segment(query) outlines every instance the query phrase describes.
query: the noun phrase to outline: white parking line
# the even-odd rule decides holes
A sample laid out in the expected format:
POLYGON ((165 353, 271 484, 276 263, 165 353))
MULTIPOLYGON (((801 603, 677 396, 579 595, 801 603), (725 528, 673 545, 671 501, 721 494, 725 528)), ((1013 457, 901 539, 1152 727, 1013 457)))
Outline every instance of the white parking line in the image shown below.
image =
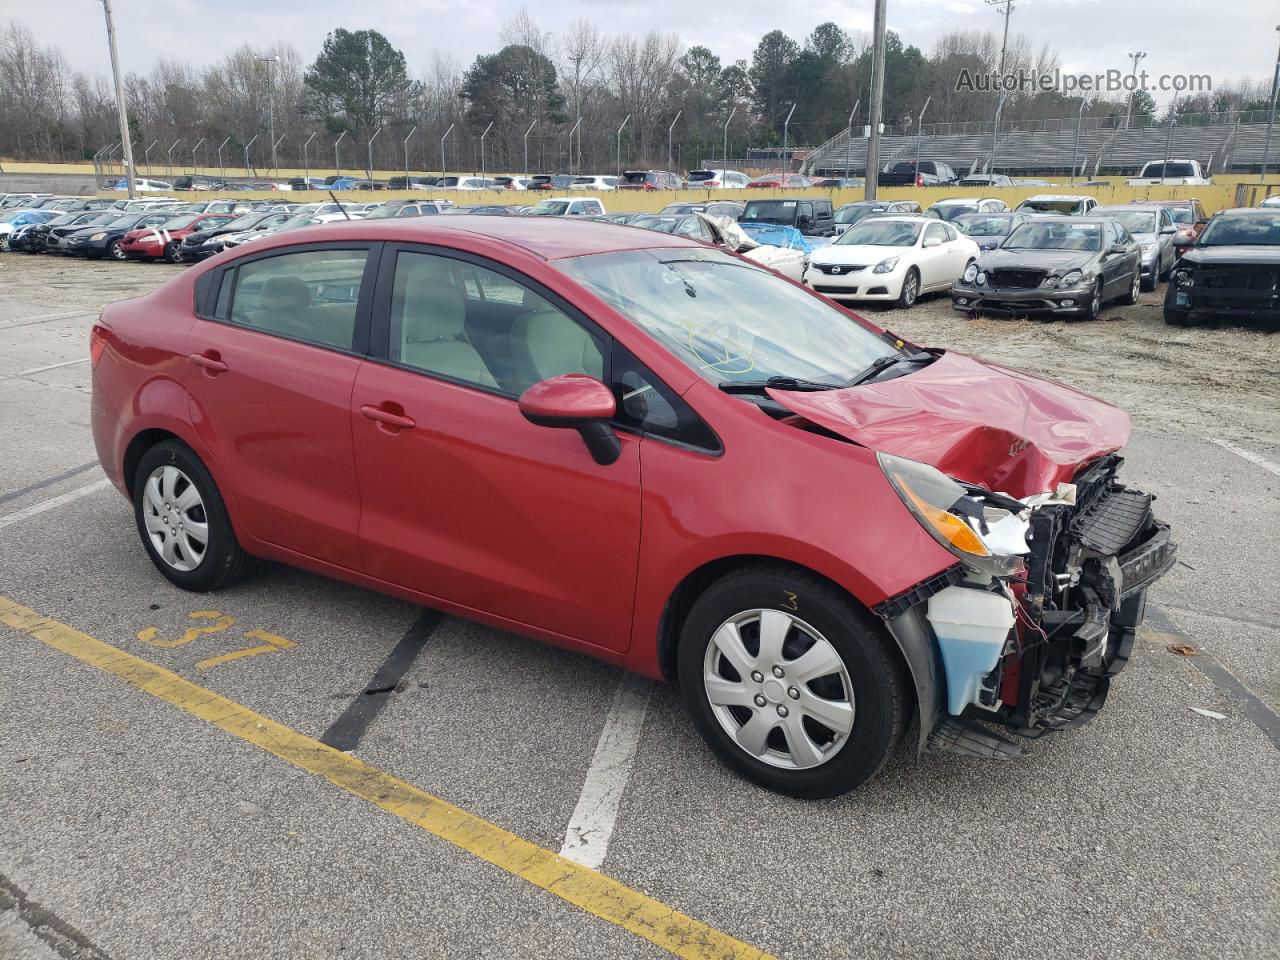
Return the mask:
POLYGON ((1208 438, 1214 443, 1244 459, 1249 461, 1280 477, 1280 466, 1252 451, 1245 449, 1225 440, 1214 438, 1208 438))
POLYGON ((603 728, 577 804, 567 829, 560 855, 594 870, 604 863, 623 793, 629 780, 636 750, 638 745, 653 684, 647 679, 628 673, 623 676, 616 691, 610 711, 603 728))
POLYGON ((22 377, 77 364, 87 362, 91 359, 88 356, 71 360, 30 369, 18 372, 15 376, 22 377))
POLYGON ((86 496, 111 485, 111 481, 107 479, 102 479, 69 492, 38 503, 0 518, 0 529, 4 528, 86 496))

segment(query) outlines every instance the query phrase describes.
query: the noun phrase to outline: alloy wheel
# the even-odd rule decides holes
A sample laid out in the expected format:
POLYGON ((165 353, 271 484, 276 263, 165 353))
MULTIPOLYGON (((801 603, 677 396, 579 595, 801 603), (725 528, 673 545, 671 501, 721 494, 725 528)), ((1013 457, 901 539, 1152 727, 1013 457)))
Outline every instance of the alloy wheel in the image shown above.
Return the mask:
POLYGON ((143 516, 147 534, 156 553, 167 565, 178 571, 187 572, 195 569, 205 557, 209 540, 208 518, 203 500, 198 489, 187 474, 173 465, 162 465, 153 470, 145 482, 143 500, 143 516))
POLYGON ((909 273, 904 282, 904 290, 902 295, 905 305, 909 306, 913 305, 917 298, 918 294, 918 284, 914 273, 909 273))
POLYGON ((715 718, 738 747, 756 759, 771 766, 792 770, 813 768, 828 762, 844 747, 853 728, 855 714, 853 688, 846 665, 833 644, 811 626, 781 609, 754 609, 741 612, 725 621, 713 634, 707 646, 703 668, 704 689, 715 718))

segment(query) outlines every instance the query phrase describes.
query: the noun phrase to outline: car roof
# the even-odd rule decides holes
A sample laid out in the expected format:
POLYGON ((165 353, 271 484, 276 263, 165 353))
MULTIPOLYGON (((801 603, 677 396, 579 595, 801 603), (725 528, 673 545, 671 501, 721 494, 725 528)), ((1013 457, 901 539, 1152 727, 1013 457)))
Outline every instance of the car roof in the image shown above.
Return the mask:
POLYGON ((1237 207, 1223 209, 1218 211, 1214 216, 1220 216, 1228 214, 1235 215, 1245 215, 1275 217, 1276 211, 1270 208, 1258 207, 1237 207))
POLYGON ((475 215, 460 215, 447 218, 417 218, 338 221, 306 229, 305 238, 287 233, 262 241, 257 249, 298 244, 358 239, 451 244, 459 233, 482 240, 495 241, 517 247, 533 255, 549 260, 620 251, 666 247, 702 247, 699 242, 670 235, 636 231, 623 225, 577 218, 515 217, 498 217, 475 215))
POLYGON ((1021 202, 1044 201, 1078 201, 1094 199, 1087 195, 1058 195, 1046 194, 1044 195, 1036 195, 1026 198, 1021 202))
POLYGON ((898 213, 879 216, 875 218, 876 222, 887 222, 885 221, 919 223, 930 224, 943 222, 936 218, 925 216, 921 214, 898 213))
POLYGON ((1096 215, 1100 215, 1115 212, 1158 212, 1159 208, 1157 204, 1130 203, 1132 204, 1118 204, 1100 205, 1091 212, 1096 215))

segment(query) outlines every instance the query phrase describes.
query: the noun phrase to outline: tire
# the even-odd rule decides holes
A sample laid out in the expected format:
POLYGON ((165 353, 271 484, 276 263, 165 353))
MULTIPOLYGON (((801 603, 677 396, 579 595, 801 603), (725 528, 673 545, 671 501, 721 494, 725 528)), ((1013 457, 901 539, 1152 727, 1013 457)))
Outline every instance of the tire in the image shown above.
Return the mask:
POLYGON ((125 261, 129 258, 123 249, 120 240, 115 240, 110 243, 107 249, 107 255, 113 260, 121 262, 125 261))
POLYGON ((853 789, 875 777, 900 740, 907 722, 910 689, 899 654, 881 624, 838 588, 815 575, 779 566, 760 565, 742 568, 713 583, 695 602, 681 631, 678 658, 681 692, 693 722, 713 753, 746 779, 772 790, 807 799, 833 797, 853 789), (829 667, 801 682, 796 664, 809 655, 829 667), (778 643, 779 654, 761 653, 762 625, 778 643), (826 723, 818 722, 813 710, 823 713, 826 723), (754 742, 754 748, 742 745, 743 736, 754 742))
POLYGON ((215 591, 236 582, 250 572, 255 562, 238 544, 223 499, 206 467, 189 447, 177 440, 166 440, 148 449, 142 456, 134 476, 133 493, 136 526, 146 552, 159 571, 176 586, 195 592, 215 591), (199 544, 199 531, 205 535, 204 545, 199 544))
POLYGON ((904 278, 899 297, 895 306, 900 309, 909 309, 918 301, 920 290, 920 276, 918 271, 915 267, 911 267, 904 278))
POLYGON ((1155 291, 1159 283, 1158 266, 1157 264, 1152 273, 1149 277, 1140 279, 1140 287, 1142 291, 1147 292, 1155 291))
POLYGON ((172 241, 165 246, 163 253, 163 259, 167 262, 173 264, 177 264, 181 263, 177 241, 172 241))
POLYGON ((1124 305, 1133 305, 1138 303, 1139 299, 1140 290, 1154 290, 1156 286, 1156 282, 1153 276, 1149 287, 1143 282, 1140 269, 1134 273, 1136 274, 1128 292, 1119 302, 1124 305))
POLYGON ((1096 284, 1094 290, 1094 294, 1090 302, 1080 314, 1079 319, 1083 321, 1092 321, 1097 320, 1101 310, 1103 285, 1100 278, 1096 284))

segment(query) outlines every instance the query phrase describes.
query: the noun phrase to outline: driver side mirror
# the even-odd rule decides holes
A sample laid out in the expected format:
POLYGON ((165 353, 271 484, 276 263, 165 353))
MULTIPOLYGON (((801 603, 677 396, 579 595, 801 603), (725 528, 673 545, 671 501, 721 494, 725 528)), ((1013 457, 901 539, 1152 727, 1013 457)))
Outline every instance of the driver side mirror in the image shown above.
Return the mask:
POLYGON ((1173 224, 1168 224, 1161 228, 1160 232, 1162 235, 1166 235, 1173 234, 1177 233, 1177 229, 1173 224))
POLYGON ((608 466, 618 460, 622 445, 608 422, 616 415, 616 402, 612 392, 600 381, 582 373, 568 373, 535 383, 520 396, 518 406, 521 413, 528 421, 539 426, 577 429, 596 463, 608 466))
POLYGON ((1116 243, 1111 246, 1108 252, 1112 254, 1123 254, 1128 252, 1128 247, 1122 243, 1116 243))
POLYGON ((939 246, 943 243, 942 239, 935 237, 927 237, 923 240, 922 247, 925 249, 939 246))

